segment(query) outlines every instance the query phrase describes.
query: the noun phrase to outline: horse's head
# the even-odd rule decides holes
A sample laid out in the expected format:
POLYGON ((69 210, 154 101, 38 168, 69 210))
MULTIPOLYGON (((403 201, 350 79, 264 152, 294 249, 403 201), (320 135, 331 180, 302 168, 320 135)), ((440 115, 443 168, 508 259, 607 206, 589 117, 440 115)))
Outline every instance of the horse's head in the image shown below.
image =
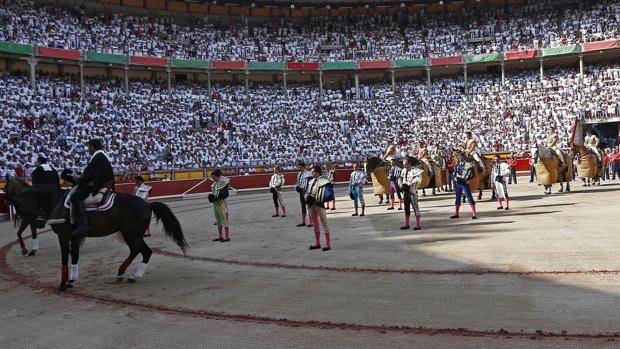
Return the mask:
POLYGON ((54 203, 54 201, 58 193, 58 189, 52 186, 44 185, 33 187, 26 182, 20 179, 11 177, 7 177, 5 189, 7 202, 14 207, 18 216, 27 220, 35 221, 37 217, 44 215, 46 211, 50 211, 54 203))
POLYGON ((419 167, 417 166, 422 165, 422 163, 418 158, 413 156, 409 156, 408 158, 410 163, 412 167, 419 167))
POLYGON ((21 179, 13 177, 6 175, 5 180, 5 186, 4 190, 6 193, 6 200, 9 204, 13 205, 20 193, 25 189, 29 188, 30 186, 28 183, 21 179))
POLYGON ((377 168, 385 165, 383 160, 381 158, 374 156, 368 156, 366 160, 365 170, 367 173, 371 173, 375 171, 377 168))

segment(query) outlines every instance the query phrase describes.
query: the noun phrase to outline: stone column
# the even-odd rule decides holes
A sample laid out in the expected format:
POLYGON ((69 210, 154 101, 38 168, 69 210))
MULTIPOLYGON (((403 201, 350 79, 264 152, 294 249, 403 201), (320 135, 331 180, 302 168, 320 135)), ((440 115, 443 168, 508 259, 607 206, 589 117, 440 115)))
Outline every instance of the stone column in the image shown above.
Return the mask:
POLYGON ((128 75, 129 67, 126 65, 125 64, 124 71, 124 77, 125 93, 128 94, 129 92, 129 80, 128 75))
POLYGON ((245 80, 245 93, 246 101, 250 102, 249 87, 249 76, 250 74, 248 70, 246 70, 244 74, 245 80))
POLYGON ((169 95, 173 94, 172 93, 172 89, 171 74, 171 68, 169 67, 166 68, 167 76, 167 86, 169 95))
POLYGON ((31 89, 36 92, 36 69, 37 61, 34 57, 30 57, 28 60, 29 70, 29 74, 31 89))
POLYGON ((544 59, 542 58, 539 59, 540 65, 540 81, 541 83, 544 79, 544 59))
POLYGON ((85 89, 84 70, 84 64, 80 62, 79 66, 80 82, 80 97, 82 101, 84 98, 85 89))
POLYGON ((501 84, 502 88, 504 87, 505 83, 505 63, 503 60, 501 63, 501 84))
POLYGON ((212 94, 211 77, 211 71, 209 70, 207 70, 207 86, 209 98, 210 98, 212 94))
POLYGON ((320 69, 319 73, 320 97, 321 102, 323 99, 324 94, 323 83, 323 71, 321 70, 320 69))
POLYGON ((468 92, 468 77, 467 64, 464 64, 463 68, 464 86, 464 90, 467 95, 468 92))

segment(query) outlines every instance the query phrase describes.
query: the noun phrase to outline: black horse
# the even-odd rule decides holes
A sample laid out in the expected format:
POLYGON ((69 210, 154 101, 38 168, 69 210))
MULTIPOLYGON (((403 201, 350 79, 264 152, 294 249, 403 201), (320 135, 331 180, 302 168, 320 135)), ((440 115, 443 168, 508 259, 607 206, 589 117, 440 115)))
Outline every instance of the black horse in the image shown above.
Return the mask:
MULTIPOLYGON (((20 245, 22 254, 25 256, 34 256, 37 251, 37 247, 34 242, 37 241, 37 227, 42 228, 41 224, 40 226, 41 221, 31 220, 26 217, 20 216, 16 216, 15 222, 15 226, 19 225, 18 229, 17 234, 18 241, 20 245), (28 251, 23 240, 22 235, 23 233, 29 226, 30 228, 33 245, 31 251, 28 251)), ((28 187, 27 183, 21 179, 17 178, 13 178, 19 185, 19 187, 24 188, 28 187)), ((6 198, 9 204, 14 206, 14 203, 11 201, 10 196, 6 198)), ((12 196, 15 196, 15 193, 12 193, 12 196)), ((18 189, 17 187, 13 187, 14 189, 18 189)))
MULTIPOLYGON (((148 203, 139 197, 130 194, 116 193, 114 204, 109 210, 102 212, 89 212, 87 216, 92 229, 85 237, 101 237, 120 232, 131 253, 118 269, 117 281, 122 281, 127 268, 138 254, 142 255, 143 259, 133 275, 128 278, 128 282, 134 282, 143 276, 152 252, 143 239, 144 234, 150 222, 152 212, 158 221, 162 221, 165 234, 175 242, 181 249, 185 253, 188 248, 180 223, 167 205, 157 202, 148 203)), ((64 206, 67 191, 51 186, 42 185, 30 186, 26 183, 7 176, 5 189, 8 201, 15 206, 17 214, 28 221, 35 221, 40 215, 48 218, 53 231, 57 234, 61 250, 62 267, 59 291, 63 291, 74 284, 78 277, 78 270, 79 250, 82 238, 72 236, 73 227, 70 222, 69 211, 64 206), (69 253, 71 253, 72 264, 70 273, 68 265, 69 253)))

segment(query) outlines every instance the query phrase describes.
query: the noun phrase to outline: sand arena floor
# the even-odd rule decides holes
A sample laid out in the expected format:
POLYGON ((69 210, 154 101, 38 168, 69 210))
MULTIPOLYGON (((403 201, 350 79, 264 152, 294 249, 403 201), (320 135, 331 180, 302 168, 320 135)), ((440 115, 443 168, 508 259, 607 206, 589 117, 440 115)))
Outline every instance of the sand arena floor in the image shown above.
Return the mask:
POLYGON ((285 193, 289 217, 272 219, 273 209, 269 192, 230 197, 231 243, 211 242, 215 235, 213 211, 206 199, 168 201, 181 222, 191 248, 186 257, 152 222, 153 236, 146 241, 154 250, 146 275, 135 284, 115 283, 115 271, 128 254, 128 247, 114 236, 86 240, 81 252, 80 279, 75 288, 61 295, 55 294, 60 272, 59 248, 55 235, 49 231, 40 235, 40 250, 35 257, 22 257, 15 239, 15 229, 10 222, 0 222, 0 346, 4 348, 113 348, 151 348, 155 347, 214 348, 557 348, 620 347, 620 182, 608 182, 599 187, 582 187, 575 181, 573 192, 543 197, 541 188, 530 182, 510 186, 512 211, 496 211, 496 203, 485 199, 478 204, 479 220, 471 220, 468 206, 463 205, 460 220, 450 220, 454 198, 452 192, 420 198, 423 231, 401 231, 403 211, 388 211, 368 192, 366 217, 351 217, 353 209, 344 187, 337 187, 338 209, 327 213, 332 232, 332 251, 307 251, 314 238, 311 228, 295 228, 301 213, 295 191, 285 193))

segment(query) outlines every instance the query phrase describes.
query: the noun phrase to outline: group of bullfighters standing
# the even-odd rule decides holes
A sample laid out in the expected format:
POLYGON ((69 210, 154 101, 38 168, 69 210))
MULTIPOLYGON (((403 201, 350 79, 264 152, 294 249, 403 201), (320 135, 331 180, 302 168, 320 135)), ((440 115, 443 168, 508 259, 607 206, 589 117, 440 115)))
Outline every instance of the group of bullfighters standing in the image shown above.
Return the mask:
MULTIPOLYGON (((309 247, 310 250, 321 249, 327 251, 331 250, 330 228, 327 222, 326 209, 330 209, 335 211, 335 199, 332 195, 327 201, 320 194, 320 188, 325 183, 335 184, 335 171, 327 171, 316 165, 309 172, 304 161, 297 161, 299 171, 296 178, 295 189, 298 192, 302 215, 298 227, 306 226, 314 228, 315 243, 309 247), (322 226, 325 236, 325 246, 321 247, 320 236, 320 226, 322 226)), ((423 179, 423 170, 414 166, 415 159, 409 156, 402 158, 402 168, 394 158, 390 158, 390 168, 388 175, 390 183, 389 206, 386 210, 394 210, 396 195, 399 200, 398 210, 404 210, 405 216, 405 222, 399 229, 404 230, 411 229, 411 215, 415 216, 415 224, 413 230, 421 230, 421 216, 418 201, 418 188, 423 179)), ((455 203, 455 211, 451 219, 459 218, 459 212, 463 196, 466 197, 472 211, 472 219, 477 219, 476 205, 469 187, 468 182, 474 175, 473 164, 468 159, 466 152, 457 152, 454 171, 455 203)), ((509 210, 509 198, 506 184, 510 175, 510 167, 501 161, 500 157, 496 155, 491 173, 493 186, 498 198, 498 209, 509 210)), ((354 204, 355 211, 351 216, 365 216, 365 204, 363 188, 367 181, 367 175, 363 168, 354 163, 349 182, 349 195, 354 204)), ((280 168, 276 167, 270 181, 270 190, 272 194, 275 211, 273 217, 286 217, 286 209, 282 194, 282 188, 285 183, 285 177, 281 172, 280 168)))

